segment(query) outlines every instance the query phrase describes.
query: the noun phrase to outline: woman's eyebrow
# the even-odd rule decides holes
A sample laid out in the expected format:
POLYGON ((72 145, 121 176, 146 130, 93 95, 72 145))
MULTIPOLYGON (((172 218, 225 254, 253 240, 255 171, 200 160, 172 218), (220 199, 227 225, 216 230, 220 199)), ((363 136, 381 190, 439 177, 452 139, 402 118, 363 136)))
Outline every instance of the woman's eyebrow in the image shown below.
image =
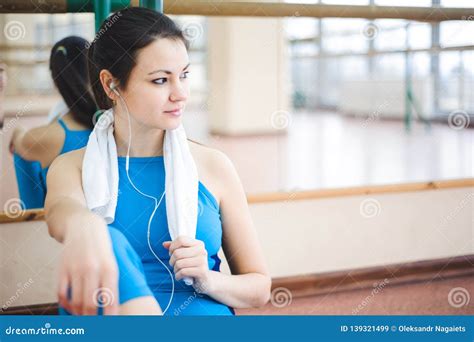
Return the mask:
MULTIPOLYGON (((160 72, 163 72, 169 75, 173 73, 172 72, 168 70, 158 69, 160 70, 156 70, 149 73, 147 74, 149 75, 160 72)), ((187 69, 190 65, 190 63, 188 63, 183 69, 183 70, 187 69)))

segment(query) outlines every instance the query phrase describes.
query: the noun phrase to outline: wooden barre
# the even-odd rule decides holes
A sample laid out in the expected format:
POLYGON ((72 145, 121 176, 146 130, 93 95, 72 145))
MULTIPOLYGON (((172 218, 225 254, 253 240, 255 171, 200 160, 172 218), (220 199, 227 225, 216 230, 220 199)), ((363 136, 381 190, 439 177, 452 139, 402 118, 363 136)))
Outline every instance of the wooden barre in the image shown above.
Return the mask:
POLYGON ((474 187, 474 178, 468 178, 466 179, 444 180, 439 181, 423 182, 407 183, 388 185, 367 186, 317 190, 299 191, 293 191, 265 193, 248 195, 247 198, 249 204, 301 200, 308 200, 339 197, 384 194, 424 191, 455 188, 470 187, 474 187))
MULTIPOLYGON (((247 200, 249 204, 292 201, 301 200, 310 200, 339 197, 354 196, 359 196, 387 194, 424 191, 459 188, 474 187, 474 178, 469 178, 465 179, 446 180, 426 182, 408 183, 390 185, 351 187, 347 188, 299 191, 276 192, 257 194, 247 194, 247 200)), ((33 221, 39 221, 44 220, 44 211, 41 207, 37 209, 24 210, 13 215, 5 212, 0 212, 0 223, 9 223, 33 221)))
MULTIPOLYGON (((421 7, 382 6, 368 5, 357 6, 350 5, 306 4, 299 3, 257 2, 216 1, 190 0, 182 0, 180 1, 164 1, 164 13, 178 15, 227 16, 252 17, 301 17, 324 18, 353 18, 376 19, 402 19, 426 22, 438 22, 450 20, 471 20, 474 16, 474 8, 421 7)), ((51 1, 35 0, 4 0, 0 8, 0 13, 55 13, 78 12, 93 12, 92 1, 55 0, 51 1)), ((138 6, 139 0, 126 1, 111 1, 113 11, 130 6, 138 6)))

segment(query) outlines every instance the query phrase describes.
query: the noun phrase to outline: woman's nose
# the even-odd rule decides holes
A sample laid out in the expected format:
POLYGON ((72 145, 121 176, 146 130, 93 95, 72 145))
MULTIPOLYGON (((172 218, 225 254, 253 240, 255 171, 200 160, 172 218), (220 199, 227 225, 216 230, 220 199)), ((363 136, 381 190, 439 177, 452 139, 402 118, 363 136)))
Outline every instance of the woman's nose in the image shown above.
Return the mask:
POLYGON ((175 102, 178 101, 183 101, 187 99, 188 95, 188 91, 186 87, 182 84, 178 84, 174 86, 170 95, 170 99, 175 102))

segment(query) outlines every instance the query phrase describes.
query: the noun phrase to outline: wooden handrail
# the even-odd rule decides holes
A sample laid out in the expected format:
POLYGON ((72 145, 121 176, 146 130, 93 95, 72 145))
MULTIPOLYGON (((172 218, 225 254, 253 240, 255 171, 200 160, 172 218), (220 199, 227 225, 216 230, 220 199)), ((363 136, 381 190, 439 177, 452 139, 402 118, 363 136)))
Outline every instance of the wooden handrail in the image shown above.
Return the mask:
MULTIPOLYGON (((466 179, 444 180, 438 181, 409 183, 374 186, 367 186, 332 189, 315 190, 288 192, 276 192, 257 194, 251 194, 247 195, 247 200, 249 204, 303 200, 312 200, 326 198, 370 195, 424 191, 468 187, 474 187, 474 178, 468 178, 466 179)), ((44 220, 44 210, 40 207, 39 209, 25 210, 19 213, 15 212, 14 216, 5 212, 0 212, 0 223, 8 223, 44 220)))
POLYGON ((474 187, 474 178, 468 178, 466 179, 445 180, 424 182, 406 183, 387 185, 374 185, 354 187, 301 191, 272 192, 270 193, 252 194, 247 196, 248 202, 252 204, 259 203, 302 200, 310 200, 326 198, 383 194, 423 191, 467 187, 474 187))
POLYGON ((34 209, 19 211, 15 211, 15 213, 0 212, 0 223, 12 223, 21 222, 36 221, 40 221, 44 220, 44 208, 37 208, 39 209, 34 209))
MULTIPOLYGON (((299 3, 265 2, 210 1, 194 0, 187 0, 185 1, 164 1, 164 13, 178 15, 227 16, 252 17, 301 17, 324 18, 353 18, 376 19, 402 19, 429 22, 438 22, 450 20, 468 20, 474 16, 474 8, 423 7, 380 6, 370 5, 355 6, 350 5, 307 4, 299 3)), ((4 4, 0 8, 0 13, 62 13, 76 11, 68 8, 67 0, 42 1, 38 0, 4 0, 4 4)), ((80 12, 93 12, 92 2, 85 2, 83 6, 79 6, 80 12)), ((125 1, 115 9, 127 7, 129 4, 136 5, 138 1, 133 0, 129 2, 125 1)))

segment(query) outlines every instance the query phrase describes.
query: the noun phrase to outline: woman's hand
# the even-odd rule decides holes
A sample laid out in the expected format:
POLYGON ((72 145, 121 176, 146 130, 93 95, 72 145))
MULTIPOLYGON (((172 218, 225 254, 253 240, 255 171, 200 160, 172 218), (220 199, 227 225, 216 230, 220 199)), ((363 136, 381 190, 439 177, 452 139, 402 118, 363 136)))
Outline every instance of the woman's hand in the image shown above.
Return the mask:
POLYGON ((9 144, 9 150, 12 155, 15 151, 15 144, 18 138, 18 136, 25 132, 24 131, 24 130, 18 126, 17 126, 12 133, 12 135, 9 144))
POLYGON ((64 247, 62 259, 60 264, 59 285, 58 292, 59 304, 71 313, 77 315, 97 315, 97 307, 103 307, 105 315, 111 315, 118 314, 118 269, 107 226, 100 218, 95 221, 81 222, 67 230, 64 240, 64 247), (72 291, 72 298, 68 300, 68 290, 70 286, 72 291))
POLYGON ((193 287, 200 293, 207 293, 211 291, 211 277, 208 262, 208 254, 203 241, 185 236, 180 236, 173 241, 164 241, 163 246, 170 251, 169 252, 170 257, 169 264, 174 268, 175 278, 178 281, 187 277, 189 278, 193 278, 193 287))

